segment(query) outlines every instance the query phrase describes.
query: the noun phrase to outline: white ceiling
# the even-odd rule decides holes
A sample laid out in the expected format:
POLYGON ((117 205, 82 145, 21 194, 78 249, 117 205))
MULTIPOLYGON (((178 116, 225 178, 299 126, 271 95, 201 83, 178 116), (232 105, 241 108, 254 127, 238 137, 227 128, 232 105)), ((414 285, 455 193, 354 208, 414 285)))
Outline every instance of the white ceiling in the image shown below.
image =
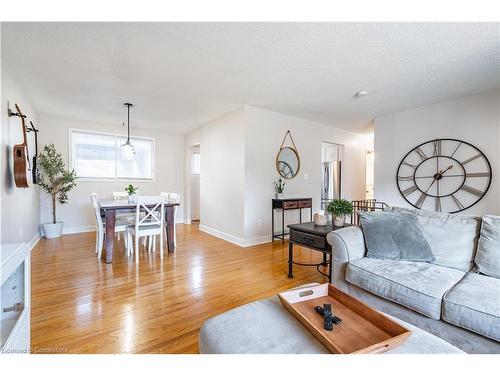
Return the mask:
POLYGON ((186 132, 240 105, 249 104, 360 132, 376 116, 500 87, 500 24, 405 23, 2 23, 2 62, 30 93, 38 112, 99 122, 121 124, 125 119, 124 101, 130 101, 135 104, 131 116, 132 126, 157 128, 178 132, 186 132), (354 98, 354 92, 367 89, 369 96, 354 98))

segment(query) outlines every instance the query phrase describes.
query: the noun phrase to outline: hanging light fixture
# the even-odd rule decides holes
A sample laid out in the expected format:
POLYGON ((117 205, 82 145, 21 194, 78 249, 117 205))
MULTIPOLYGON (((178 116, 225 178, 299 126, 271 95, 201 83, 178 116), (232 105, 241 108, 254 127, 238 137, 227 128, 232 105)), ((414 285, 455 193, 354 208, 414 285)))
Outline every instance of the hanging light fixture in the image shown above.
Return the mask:
POLYGON ((127 106, 127 141, 121 146, 122 148, 122 153, 123 157, 127 160, 131 160, 133 159, 135 154, 135 150, 133 146, 130 141, 130 109, 133 105, 130 103, 124 103, 125 106, 127 106))

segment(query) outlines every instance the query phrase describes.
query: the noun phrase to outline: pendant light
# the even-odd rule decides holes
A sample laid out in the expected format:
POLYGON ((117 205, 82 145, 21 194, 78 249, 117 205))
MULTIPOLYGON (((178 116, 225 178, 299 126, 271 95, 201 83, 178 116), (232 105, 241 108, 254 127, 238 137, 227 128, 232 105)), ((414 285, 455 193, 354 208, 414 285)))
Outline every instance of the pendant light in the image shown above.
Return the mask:
POLYGON ((127 108, 127 141, 121 146, 122 148, 122 154, 125 160, 131 160, 133 159, 135 154, 135 150, 133 146, 130 141, 130 109, 133 105, 130 103, 124 103, 124 104, 127 108))

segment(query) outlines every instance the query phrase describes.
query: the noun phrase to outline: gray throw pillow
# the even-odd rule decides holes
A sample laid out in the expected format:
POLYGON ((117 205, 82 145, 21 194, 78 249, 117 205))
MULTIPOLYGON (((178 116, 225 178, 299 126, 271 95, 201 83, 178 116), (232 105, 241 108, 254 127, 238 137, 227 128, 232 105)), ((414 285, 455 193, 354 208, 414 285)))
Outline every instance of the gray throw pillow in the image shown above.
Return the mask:
POLYGON ((478 247, 475 259, 475 263, 477 267, 477 271, 490 277, 500 278, 500 216, 487 215, 482 217, 482 224, 480 234, 480 238, 478 243, 478 247))
POLYGON ((431 262, 435 260, 433 253, 424 233, 415 214, 408 212, 360 212, 359 215, 367 249, 367 257, 372 258, 390 260, 401 260, 412 261, 431 262))

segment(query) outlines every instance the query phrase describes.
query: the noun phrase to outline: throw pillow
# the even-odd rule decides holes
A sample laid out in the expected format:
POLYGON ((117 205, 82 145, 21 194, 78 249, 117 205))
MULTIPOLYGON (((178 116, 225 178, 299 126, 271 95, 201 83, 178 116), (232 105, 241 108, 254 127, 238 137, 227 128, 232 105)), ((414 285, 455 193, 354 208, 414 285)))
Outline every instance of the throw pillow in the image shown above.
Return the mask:
POLYGON ((372 258, 390 260, 403 260, 410 261, 431 262, 435 259, 433 253, 429 244, 415 214, 407 212, 360 212, 359 215, 367 249, 367 257, 372 258))
POLYGON ((500 278, 500 216, 485 215, 482 219, 482 223, 477 251, 475 259, 475 263, 477 267, 478 272, 491 277, 500 278))

